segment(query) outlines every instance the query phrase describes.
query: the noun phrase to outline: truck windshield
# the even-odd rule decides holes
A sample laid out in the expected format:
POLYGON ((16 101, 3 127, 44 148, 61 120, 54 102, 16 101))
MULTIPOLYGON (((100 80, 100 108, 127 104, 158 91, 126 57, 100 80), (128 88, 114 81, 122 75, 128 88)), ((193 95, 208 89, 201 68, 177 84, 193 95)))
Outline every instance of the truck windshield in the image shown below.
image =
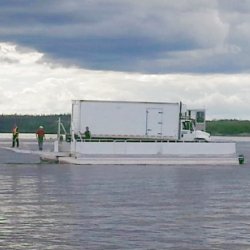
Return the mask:
POLYGON ((183 121, 182 124, 183 130, 187 130, 191 131, 195 130, 193 128, 193 122, 189 120, 187 121, 183 121))

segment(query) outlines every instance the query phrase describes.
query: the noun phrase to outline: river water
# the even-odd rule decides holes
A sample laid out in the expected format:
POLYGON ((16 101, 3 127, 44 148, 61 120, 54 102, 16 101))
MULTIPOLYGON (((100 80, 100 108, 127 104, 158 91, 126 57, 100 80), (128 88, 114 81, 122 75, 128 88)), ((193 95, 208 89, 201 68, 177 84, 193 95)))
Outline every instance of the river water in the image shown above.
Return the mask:
POLYGON ((250 172, 249 155, 250 141, 242 141, 237 144, 237 151, 244 154, 247 161, 245 165, 233 166, 86 166, 39 164, 0 164, 0 249, 26 249, 56 249, 60 250, 105 249, 144 249, 208 250, 215 249, 250 249, 250 236, 249 232, 250 222, 250 172))

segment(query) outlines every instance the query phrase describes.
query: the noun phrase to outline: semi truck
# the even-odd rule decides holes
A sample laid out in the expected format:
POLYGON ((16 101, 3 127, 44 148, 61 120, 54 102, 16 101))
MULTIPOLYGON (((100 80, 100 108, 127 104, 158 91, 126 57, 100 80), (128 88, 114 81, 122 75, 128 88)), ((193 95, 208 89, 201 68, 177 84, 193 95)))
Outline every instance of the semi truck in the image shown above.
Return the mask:
POLYGON ((72 100, 71 132, 72 136, 76 139, 84 139, 84 132, 87 126, 91 133, 91 139, 111 139, 115 140, 120 139, 133 140, 153 140, 184 141, 210 141, 210 134, 200 130, 196 130, 195 122, 189 115, 187 107, 181 102, 172 103, 166 102, 140 102, 118 101, 77 100, 72 100))

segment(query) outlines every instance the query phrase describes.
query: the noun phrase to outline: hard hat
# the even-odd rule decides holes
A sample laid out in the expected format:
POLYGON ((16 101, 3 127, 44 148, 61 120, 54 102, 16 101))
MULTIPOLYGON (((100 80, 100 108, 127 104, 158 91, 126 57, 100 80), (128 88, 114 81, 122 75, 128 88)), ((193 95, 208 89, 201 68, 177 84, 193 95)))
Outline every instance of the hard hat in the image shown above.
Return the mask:
POLYGON ((39 128, 43 128, 43 126, 39 126, 39 128))

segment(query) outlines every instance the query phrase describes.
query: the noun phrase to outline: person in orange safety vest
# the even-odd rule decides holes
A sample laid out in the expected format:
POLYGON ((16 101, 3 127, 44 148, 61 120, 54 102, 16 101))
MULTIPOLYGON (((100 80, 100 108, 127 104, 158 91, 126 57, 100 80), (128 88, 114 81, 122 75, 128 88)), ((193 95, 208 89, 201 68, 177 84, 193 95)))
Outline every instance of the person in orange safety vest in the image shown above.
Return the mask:
POLYGON ((39 126, 38 130, 36 132, 36 138, 37 136, 39 150, 43 150, 43 142, 45 138, 45 131, 43 127, 44 126, 39 126))

